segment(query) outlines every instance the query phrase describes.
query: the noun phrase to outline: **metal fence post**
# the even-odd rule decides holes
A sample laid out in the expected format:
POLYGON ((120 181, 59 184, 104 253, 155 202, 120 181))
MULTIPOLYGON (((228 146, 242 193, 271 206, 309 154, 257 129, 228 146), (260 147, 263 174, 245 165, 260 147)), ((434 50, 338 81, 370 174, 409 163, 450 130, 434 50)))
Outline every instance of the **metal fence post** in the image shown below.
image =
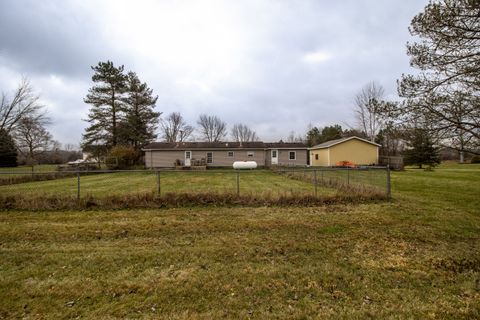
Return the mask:
POLYGON ((350 181, 350 168, 347 168, 347 185, 349 185, 350 181))
POLYGON ((239 175, 239 171, 236 172, 236 176, 237 192, 237 196, 241 195, 240 194, 240 182, 239 175))
POLYGON ((391 167, 387 166, 387 196, 389 200, 391 197, 391 179, 390 168, 391 167))
POLYGON ((160 196, 161 194, 161 184, 160 171, 158 170, 156 170, 157 190, 157 196, 160 196))
POLYGON ((77 201, 80 201, 80 171, 77 171, 77 201))
POLYGON ((315 193, 315 197, 317 197, 317 192, 318 194, 317 189, 317 170, 314 170, 314 177, 315 193))

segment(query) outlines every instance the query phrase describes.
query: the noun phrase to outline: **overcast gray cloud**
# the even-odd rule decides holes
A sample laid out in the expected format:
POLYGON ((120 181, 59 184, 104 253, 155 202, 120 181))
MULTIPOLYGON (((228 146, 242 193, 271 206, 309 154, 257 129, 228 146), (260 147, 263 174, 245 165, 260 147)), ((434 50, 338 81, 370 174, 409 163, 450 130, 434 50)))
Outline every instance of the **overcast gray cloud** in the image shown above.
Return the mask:
POLYGON ((79 143, 86 123, 82 121, 90 108, 82 102, 91 83, 91 66, 108 59, 136 72, 159 95, 158 110, 167 113, 179 110, 193 125, 200 113, 215 114, 230 123, 243 122, 254 128, 263 140, 276 140, 286 137, 291 130, 304 134, 307 125, 353 124, 353 97, 363 85, 373 80, 383 85, 391 98, 396 96, 396 79, 410 71, 404 43, 411 40, 408 29, 411 18, 426 6, 427 0, 381 1, 375 0, 315 1, 262 1, 148 1, 69 1, 1 0, 0 8, 0 91, 12 90, 22 75, 29 77, 47 105, 54 122, 50 128, 56 139, 66 143, 79 143))

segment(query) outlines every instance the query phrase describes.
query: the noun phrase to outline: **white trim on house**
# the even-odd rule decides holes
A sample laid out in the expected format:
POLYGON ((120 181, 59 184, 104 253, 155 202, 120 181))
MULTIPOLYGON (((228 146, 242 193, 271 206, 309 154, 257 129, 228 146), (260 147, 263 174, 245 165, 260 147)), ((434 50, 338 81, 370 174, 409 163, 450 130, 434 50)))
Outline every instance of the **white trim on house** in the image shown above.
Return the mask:
POLYGON ((278 165, 278 158, 279 154, 277 149, 272 149, 271 152, 271 164, 274 165, 278 165), (274 154, 275 152, 275 156, 274 158, 274 154))
POLYGON ((288 151, 288 160, 291 161, 291 160, 295 161, 296 159, 296 151, 288 151), (294 156, 293 160, 290 156, 292 152, 294 156))
POLYGON ((185 153, 184 161, 184 165, 187 167, 191 166, 192 152, 193 151, 190 151, 186 150, 185 153), (187 156, 188 153, 188 158, 187 156))
MULTIPOLYGON (((369 141, 365 139, 354 136, 343 139, 339 139, 339 141, 337 141, 331 144, 328 144, 324 146, 318 145, 308 148, 308 150, 315 150, 320 149, 329 148, 336 145, 355 139, 371 144, 376 146, 381 147, 381 145, 374 142, 369 141)), ((328 141, 324 143, 328 143, 328 141)))
POLYGON ((206 153, 206 164, 213 164, 213 152, 211 151, 207 152, 206 153))

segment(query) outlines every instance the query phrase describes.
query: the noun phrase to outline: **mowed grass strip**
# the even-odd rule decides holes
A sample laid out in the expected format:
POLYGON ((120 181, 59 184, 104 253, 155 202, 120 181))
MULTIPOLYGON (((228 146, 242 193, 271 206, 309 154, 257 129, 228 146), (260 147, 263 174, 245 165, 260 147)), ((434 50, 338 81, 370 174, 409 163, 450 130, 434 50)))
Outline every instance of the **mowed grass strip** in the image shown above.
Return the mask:
MULTIPOLYGON (((157 177, 155 172, 118 172, 116 173, 82 175, 80 181, 80 194, 84 197, 90 196, 102 198, 107 196, 157 192, 157 177)), ((160 172, 161 193, 231 193, 237 193, 237 172, 230 170, 223 172, 160 172)), ((288 194, 310 195, 314 193, 314 187, 310 182, 294 180, 267 170, 256 170, 239 172, 239 183, 241 195, 249 194, 274 196, 288 194)), ((25 197, 48 196, 71 196, 77 194, 77 177, 46 181, 22 183, 20 184, 0 186, 0 193, 4 196, 20 196, 25 197)), ((334 194, 335 190, 327 188, 317 188, 321 194, 334 194)))
POLYGON ((474 319, 480 317, 480 187, 476 182, 480 177, 479 166, 451 166, 441 167, 432 172, 410 170, 393 174, 393 201, 370 204, 280 208, 229 208, 199 207, 159 210, 142 210, 39 212, 5 211, 0 214, 0 318, 167 318, 172 319, 257 318, 305 319, 309 318, 378 319, 474 319))

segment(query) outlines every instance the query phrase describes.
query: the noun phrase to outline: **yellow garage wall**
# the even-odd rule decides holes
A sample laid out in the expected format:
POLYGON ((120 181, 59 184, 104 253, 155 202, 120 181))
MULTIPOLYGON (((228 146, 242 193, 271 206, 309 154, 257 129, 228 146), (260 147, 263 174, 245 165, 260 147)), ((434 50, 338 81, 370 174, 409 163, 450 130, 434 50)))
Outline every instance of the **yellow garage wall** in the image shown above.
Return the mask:
POLYGON ((321 149, 311 150, 310 153, 310 165, 315 166, 327 166, 329 165, 328 158, 328 150, 326 147, 325 149, 321 149), (318 154, 318 160, 315 159, 315 154, 318 154))
POLYGON ((332 166, 341 161, 347 161, 352 162, 358 165, 363 165, 378 164, 378 146, 365 142, 356 139, 352 139, 336 145, 330 147, 330 165, 332 166))

